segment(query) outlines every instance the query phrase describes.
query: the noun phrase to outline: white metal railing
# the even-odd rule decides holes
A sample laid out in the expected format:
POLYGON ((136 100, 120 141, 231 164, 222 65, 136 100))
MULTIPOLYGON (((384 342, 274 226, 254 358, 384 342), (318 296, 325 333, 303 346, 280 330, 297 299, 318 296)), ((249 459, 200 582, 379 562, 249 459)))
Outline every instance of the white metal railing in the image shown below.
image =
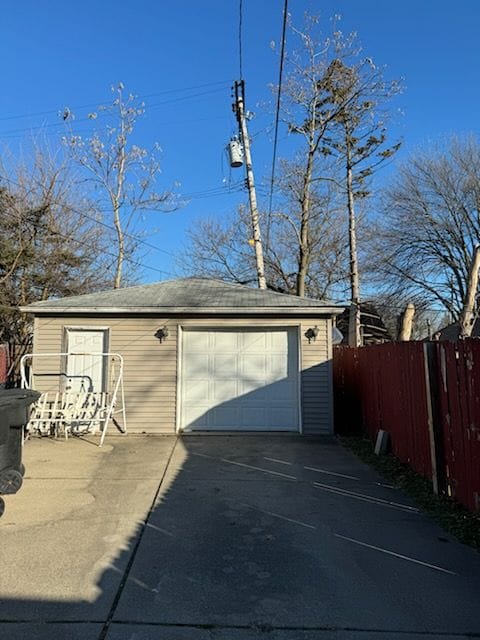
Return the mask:
MULTIPOLYGON (((33 365, 36 358, 68 358, 68 356, 93 356, 109 358, 110 368, 109 382, 107 386, 107 391, 73 391, 69 389, 43 392, 37 402, 31 406, 31 416, 27 428, 44 435, 58 435, 63 432, 66 439, 71 434, 102 431, 99 446, 103 445, 110 420, 115 420, 114 416, 120 413, 122 417, 122 426, 118 426, 122 433, 126 433, 126 423, 125 400, 123 381, 124 363, 123 358, 119 353, 79 352, 52 352, 48 353, 32 353, 26 354, 21 358, 20 367, 22 388, 35 389, 35 374, 33 365), (27 377, 27 363, 31 363, 27 377)), ((62 372, 57 372, 57 376, 70 377, 62 372)))

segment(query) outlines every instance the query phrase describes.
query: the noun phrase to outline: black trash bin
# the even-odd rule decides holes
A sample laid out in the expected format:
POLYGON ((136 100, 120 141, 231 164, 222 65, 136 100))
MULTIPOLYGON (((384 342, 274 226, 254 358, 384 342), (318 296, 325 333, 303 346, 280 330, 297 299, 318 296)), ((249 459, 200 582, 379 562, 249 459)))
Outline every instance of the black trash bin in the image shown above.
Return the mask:
MULTIPOLYGON (((40 393, 31 390, 10 389, 8 390, 0 390, 0 494, 15 494, 20 488, 23 481, 24 468, 22 464, 22 428, 28 421, 28 407, 40 397, 40 393)), ((4 511, 4 501, 0 497, 0 517, 4 511)))

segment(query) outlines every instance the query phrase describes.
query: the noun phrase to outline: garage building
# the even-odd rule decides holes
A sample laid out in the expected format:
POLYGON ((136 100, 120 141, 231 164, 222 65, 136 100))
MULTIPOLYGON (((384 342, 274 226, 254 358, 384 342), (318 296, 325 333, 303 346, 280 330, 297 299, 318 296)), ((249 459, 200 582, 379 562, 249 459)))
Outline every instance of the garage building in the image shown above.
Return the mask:
POLYGON ((332 374, 332 343, 333 319, 343 308, 324 302, 202 278, 186 278, 35 303, 22 310, 34 314, 34 353, 53 355, 32 360, 37 390, 52 392, 87 385, 90 391, 109 391, 109 358, 92 354, 118 352, 124 359, 124 390, 129 432, 169 434, 176 432, 298 432, 306 434, 332 433, 333 427, 332 374))

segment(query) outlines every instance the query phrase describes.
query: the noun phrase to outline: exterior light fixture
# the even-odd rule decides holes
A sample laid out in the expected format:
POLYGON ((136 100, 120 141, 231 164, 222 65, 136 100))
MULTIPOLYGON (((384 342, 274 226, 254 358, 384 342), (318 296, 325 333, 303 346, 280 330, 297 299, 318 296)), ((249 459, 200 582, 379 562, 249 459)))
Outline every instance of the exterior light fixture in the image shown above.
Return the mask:
POLYGON ((155 335, 155 337, 159 339, 160 343, 161 343, 168 337, 169 333, 167 326, 166 325, 164 326, 159 328, 154 335, 155 335))
POLYGON ((319 333, 319 329, 317 325, 315 325, 315 327, 307 329, 305 333, 305 337, 307 338, 310 344, 312 340, 315 341, 319 333))

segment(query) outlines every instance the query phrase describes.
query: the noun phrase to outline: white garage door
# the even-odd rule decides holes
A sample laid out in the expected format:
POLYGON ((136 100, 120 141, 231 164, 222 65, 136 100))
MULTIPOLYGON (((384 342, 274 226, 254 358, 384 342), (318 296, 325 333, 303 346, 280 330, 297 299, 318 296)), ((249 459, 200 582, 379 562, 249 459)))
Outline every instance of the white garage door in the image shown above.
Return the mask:
POLYGON ((288 329, 236 330, 183 330, 180 396, 180 428, 185 431, 204 430, 261 431, 299 431, 297 329, 288 329))

